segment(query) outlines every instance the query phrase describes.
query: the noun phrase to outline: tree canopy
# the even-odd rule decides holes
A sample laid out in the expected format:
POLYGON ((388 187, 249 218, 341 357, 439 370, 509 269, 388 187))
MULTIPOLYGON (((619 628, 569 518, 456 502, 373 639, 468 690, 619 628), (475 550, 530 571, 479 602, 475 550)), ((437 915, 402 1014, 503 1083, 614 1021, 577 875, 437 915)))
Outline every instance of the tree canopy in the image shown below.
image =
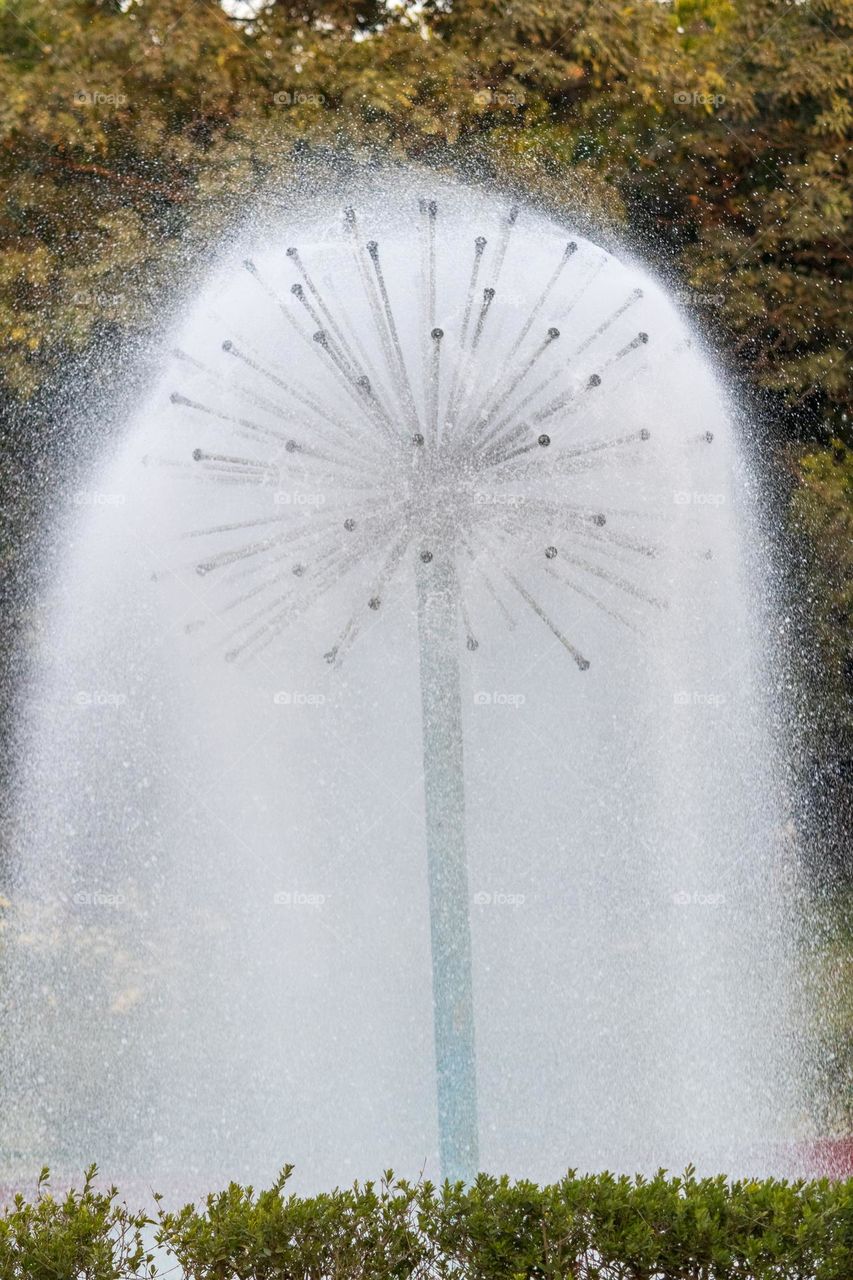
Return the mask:
POLYGON ((853 645, 850 526, 848 334, 851 226, 850 150, 853 0, 478 0, 279 0, 0 0, 0 391, 7 403, 24 402, 100 340, 147 331, 198 245, 209 244, 265 185, 286 175, 294 152, 304 147, 388 155, 445 165, 465 156, 558 205, 630 230, 652 260, 664 266, 746 383, 753 385, 794 450, 795 513, 833 574, 823 593, 832 645, 831 667, 849 704, 853 645))

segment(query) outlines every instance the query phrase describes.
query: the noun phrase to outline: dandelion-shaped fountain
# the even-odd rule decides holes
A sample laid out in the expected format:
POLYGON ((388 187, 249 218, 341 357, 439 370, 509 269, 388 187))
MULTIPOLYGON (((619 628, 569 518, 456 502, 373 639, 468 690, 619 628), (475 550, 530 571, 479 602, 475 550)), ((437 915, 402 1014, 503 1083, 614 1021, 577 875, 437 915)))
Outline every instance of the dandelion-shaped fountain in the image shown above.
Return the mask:
MULTIPOLYGON (((485 865, 480 830, 539 848, 538 825, 557 830, 582 908, 565 934, 566 907, 544 906, 524 945, 566 948, 569 1005, 554 1061, 540 1064, 558 1146, 565 1106, 577 1110, 575 1133, 593 1132, 588 1161, 613 1160, 628 1127, 627 1159, 637 1165, 702 1156, 734 1089, 751 1142, 763 1128, 775 1085, 747 1094, 755 1061, 773 1081, 787 961, 777 923, 768 736, 758 713, 739 538, 730 510, 735 450, 718 391, 661 289, 637 269, 532 211, 448 187, 305 218, 223 267, 184 325, 161 383, 114 471, 123 487, 143 448, 164 528, 154 532, 148 507, 132 514, 136 541, 159 540, 157 580, 182 590, 177 624, 184 643, 241 669, 279 670, 284 656, 307 647, 333 684, 374 654, 374 679, 396 681, 401 631, 387 628, 410 608, 417 634, 440 1168, 446 1177, 471 1179, 482 1160, 474 1028, 476 975, 466 834, 485 865), (472 664, 488 659, 505 690, 545 663, 557 718, 531 721, 525 747, 504 741, 507 786, 493 789, 489 751, 468 707, 518 705, 526 695, 490 689, 470 696, 472 664), (749 692, 750 715, 724 718, 732 678, 749 692), (755 842, 755 857, 736 859, 746 837, 755 842), (705 991, 709 1008, 696 1019, 696 995, 705 991), (715 892, 729 914, 705 908, 715 892), (767 789, 759 805, 754 769, 767 789)), ((497 1071, 518 1082, 527 1045, 552 1020, 542 972, 542 995, 516 1001, 517 1044, 490 1039, 488 1020, 477 1019, 479 1066, 493 1098, 497 1071)), ((499 967, 500 943, 491 941, 483 973, 499 967)))
MULTIPOLYGON (((262 486, 281 485, 291 458, 325 488, 357 493, 338 523, 279 519, 284 528, 258 542, 239 542, 198 565, 201 574, 272 552, 283 566, 249 594, 256 607, 237 632, 226 656, 233 661, 270 642, 354 562, 385 547, 372 594, 359 602, 325 659, 339 664, 408 554, 413 551, 418 603, 440 1151, 444 1176, 471 1180, 477 1170, 478 1144, 469 896, 466 866, 462 704, 458 646, 461 626, 468 651, 478 647, 459 582, 457 556, 468 556, 485 577, 484 555, 559 641, 581 672, 590 664, 539 604, 533 592, 506 563, 506 552, 488 544, 537 533, 571 540, 563 558, 580 573, 576 588, 587 593, 601 580, 655 607, 663 603, 606 566, 607 554, 620 546, 648 556, 652 548, 623 531, 607 529, 607 514, 578 502, 576 493, 526 501, 523 522, 489 499, 520 479, 534 484, 594 466, 596 453, 634 450, 651 437, 647 427, 619 431, 576 446, 569 432, 573 419, 603 379, 597 371, 577 382, 574 363, 556 354, 560 329, 543 321, 545 314, 570 314, 574 300, 558 288, 578 245, 569 240, 519 329, 502 344, 490 334, 503 262, 519 210, 508 210, 493 259, 486 258, 487 239, 475 236, 458 338, 442 361, 445 332, 436 323, 436 200, 420 200, 424 257, 424 351, 404 353, 377 241, 362 242, 355 209, 346 209, 342 251, 355 257, 374 333, 351 331, 318 287, 295 246, 285 251, 299 277, 290 291, 302 314, 277 296, 250 259, 244 265, 275 302, 288 325, 292 356, 281 359, 285 376, 264 367, 229 337, 222 349, 284 395, 279 404, 262 406, 303 435, 220 410, 175 391, 172 404, 220 420, 254 448, 238 454, 195 449, 193 457, 212 477, 262 486), (300 341, 344 393, 337 410, 286 378, 301 354, 300 341), (477 357, 483 344, 492 345, 498 369, 483 380, 477 357), (421 356, 425 372, 422 394, 417 400, 409 370, 421 356), (594 547, 605 563, 584 562, 578 550, 594 547), (297 580, 282 594, 289 573, 297 580)), ((577 362, 643 295, 637 287, 571 353, 577 362)), ((634 333, 602 366, 617 366, 648 343, 648 333, 634 333)), ((546 570, 557 577, 558 545, 543 545, 546 570)))

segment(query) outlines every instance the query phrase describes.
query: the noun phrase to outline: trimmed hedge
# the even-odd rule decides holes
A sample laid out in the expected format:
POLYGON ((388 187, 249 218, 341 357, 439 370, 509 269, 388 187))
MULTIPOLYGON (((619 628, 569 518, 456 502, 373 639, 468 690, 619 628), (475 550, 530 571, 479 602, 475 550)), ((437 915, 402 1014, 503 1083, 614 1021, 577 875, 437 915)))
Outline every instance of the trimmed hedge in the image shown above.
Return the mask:
POLYGON ((727 1181, 723 1176, 698 1180, 690 1168, 680 1179, 661 1172, 652 1179, 570 1174, 548 1187, 480 1174, 473 1187, 400 1182, 389 1172, 379 1181, 309 1197, 288 1194, 289 1165, 272 1188, 261 1192, 233 1183, 225 1191, 209 1195, 201 1209, 189 1205, 175 1214, 159 1210, 153 1218, 120 1205, 116 1188, 97 1193, 90 1169, 82 1191, 53 1198, 44 1175, 33 1204, 18 1196, 0 1219, 0 1280, 123 1280, 168 1272, 176 1259, 189 1280, 396 1280, 459 1280, 737 1280, 850 1280, 853 1275, 853 1181, 727 1181), (167 1257, 158 1260, 145 1248, 146 1229, 167 1257))

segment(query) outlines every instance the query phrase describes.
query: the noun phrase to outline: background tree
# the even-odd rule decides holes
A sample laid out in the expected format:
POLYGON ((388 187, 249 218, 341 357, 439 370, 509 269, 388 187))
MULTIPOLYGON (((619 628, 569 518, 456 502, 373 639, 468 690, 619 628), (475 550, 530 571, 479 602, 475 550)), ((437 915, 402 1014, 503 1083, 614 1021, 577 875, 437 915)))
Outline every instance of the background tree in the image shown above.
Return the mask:
POLYGON ((610 229, 622 228, 664 269, 743 384, 754 389, 775 446, 787 449, 793 486, 792 525, 808 535, 811 561, 801 607, 814 614, 841 778, 853 752, 853 630, 848 342, 851 224, 850 149, 853 0, 623 0, 426 0, 416 8, 375 0, 311 0, 222 4, 207 0, 0 0, 0 394, 9 426, 0 460, 12 516, 0 553, 8 575, 19 572, 23 534, 40 509, 63 414, 57 406, 93 352, 116 352, 160 322, 172 298, 200 273, 217 238, 270 182, 285 183, 295 149, 409 157, 442 166, 468 162, 610 229))

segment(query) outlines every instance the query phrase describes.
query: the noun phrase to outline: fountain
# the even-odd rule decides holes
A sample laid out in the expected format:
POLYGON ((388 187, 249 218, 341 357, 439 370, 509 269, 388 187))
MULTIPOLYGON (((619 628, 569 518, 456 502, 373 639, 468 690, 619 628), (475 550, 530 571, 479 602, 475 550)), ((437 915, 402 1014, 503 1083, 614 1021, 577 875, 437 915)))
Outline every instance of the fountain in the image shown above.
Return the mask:
POLYGON ((17 791, 19 868, 7 977, 14 1031, 4 1046, 4 1148, 12 1165, 101 1163, 113 1177, 135 1172, 152 1183, 267 1177, 289 1159, 312 1186, 386 1168, 470 1178, 478 1166, 545 1178, 575 1167, 777 1169, 800 1114, 795 1025, 795 880, 780 836, 780 768, 764 696, 773 605, 766 563, 758 552, 760 508, 737 428, 709 364, 663 288, 627 255, 605 250, 535 208, 448 183, 403 176, 242 235, 175 323, 152 395, 70 498, 51 564, 52 619, 28 686, 17 791))

